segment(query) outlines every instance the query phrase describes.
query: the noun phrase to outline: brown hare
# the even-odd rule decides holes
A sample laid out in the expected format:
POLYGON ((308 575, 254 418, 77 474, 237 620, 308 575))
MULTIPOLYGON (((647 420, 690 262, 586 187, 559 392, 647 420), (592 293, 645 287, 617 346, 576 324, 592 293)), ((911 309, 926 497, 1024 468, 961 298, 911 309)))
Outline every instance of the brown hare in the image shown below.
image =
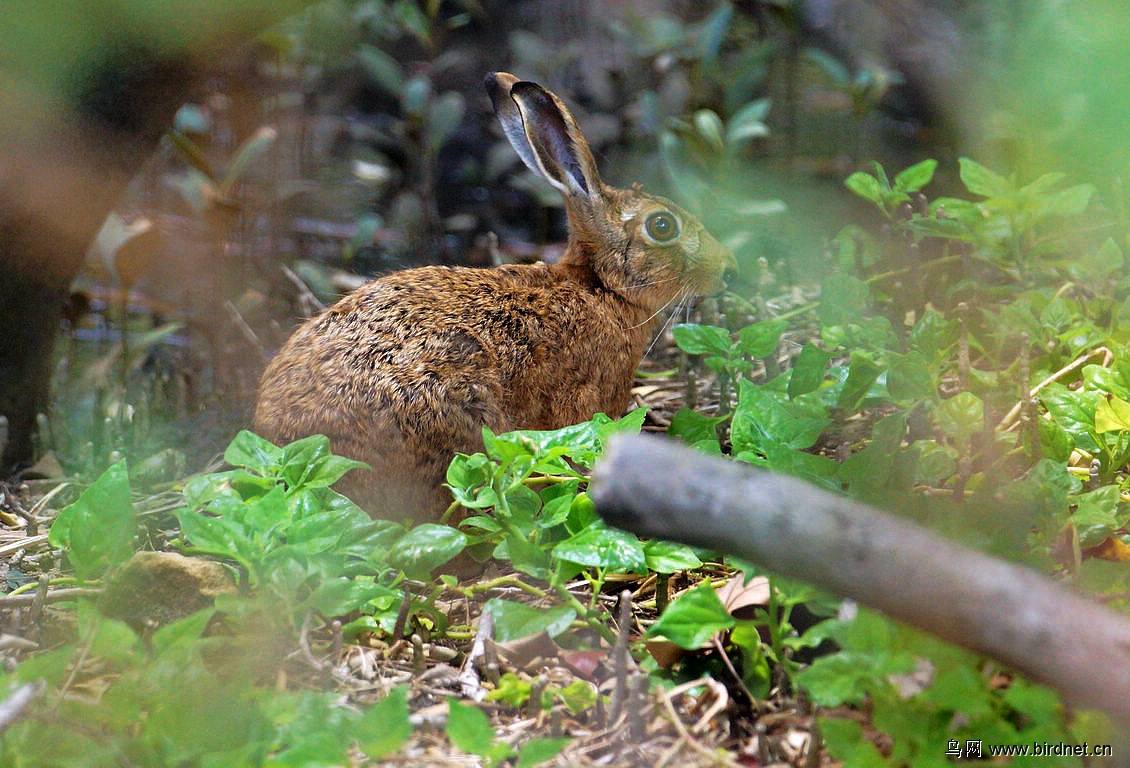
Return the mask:
POLYGON ((736 268, 735 258, 693 216, 666 199, 636 190, 612 188, 602 183, 589 147, 570 112, 554 93, 505 73, 490 73, 484 82, 503 130, 525 164, 564 196, 569 230, 568 246, 557 264, 506 265, 491 269, 428 266, 393 273, 364 285, 299 328, 270 363, 262 377, 253 425, 262 436, 282 444, 316 432, 328 436, 335 452, 370 464, 373 472, 351 471, 338 486, 378 517, 435 519, 451 500, 441 485, 453 453, 481 450, 483 425, 497 432, 518 429, 551 429, 590 419, 597 411, 619 416, 628 406, 634 373, 664 309, 677 302, 721 291, 736 268))

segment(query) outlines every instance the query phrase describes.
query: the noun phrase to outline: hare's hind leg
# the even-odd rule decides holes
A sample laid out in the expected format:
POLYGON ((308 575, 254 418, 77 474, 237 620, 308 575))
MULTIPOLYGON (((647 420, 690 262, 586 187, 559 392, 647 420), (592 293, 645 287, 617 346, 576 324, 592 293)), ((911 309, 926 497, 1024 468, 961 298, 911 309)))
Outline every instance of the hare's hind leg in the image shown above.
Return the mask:
POLYGON ((344 478, 338 490, 356 501, 374 517, 392 519, 437 520, 451 504, 452 496, 444 486, 447 470, 455 454, 483 451, 482 428, 486 426, 497 432, 510 428, 499 406, 501 387, 488 376, 473 381, 453 376, 445 379, 430 392, 428 387, 413 389, 394 408, 375 414, 366 428, 330 437, 335 452, 368 463, 373 471, 354 470, 344 478))

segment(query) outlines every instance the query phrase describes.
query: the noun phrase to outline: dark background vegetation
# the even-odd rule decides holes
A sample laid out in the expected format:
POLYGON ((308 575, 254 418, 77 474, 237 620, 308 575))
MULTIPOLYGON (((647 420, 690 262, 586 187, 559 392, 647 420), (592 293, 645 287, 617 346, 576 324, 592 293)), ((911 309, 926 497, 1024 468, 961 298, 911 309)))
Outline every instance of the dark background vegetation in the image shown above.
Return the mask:
POLYGON ((419 263, 488 263, 496 257, 484 235, 498 233, 504 259, 543 257, 536 244, 564 238, 554 196, 525 176, 495 128, 479 83, 486 70, 507 69, 555 89, 574 105, 613 183, 638 182, 687 202, 735 247, 754 294, 805 286, 829 268, 825 243, 856 210, 840 181, 873 159, 896 169, 928 155, 942 160, 938 186, 952 185, 957 154, 1009 162, 1021 174, 1062 167, 1111 179, 1118 105, 1100 102, 1116 47, 1095 31, 1108 23, 1101 5, 839 0, 713 3, 645 2, 332 2, 315 4, 277 24, 295 5, 214 4, 208 12, 168 3, 150 16, 127 4, 80 10, 15 9, 3 22, 8 51, 3 245, 9 274, 3 288, 0 408, 10 424, 3 464, 18 471, 51 452, 65 468, 93 470, 118 449, 137 457, 175 445, 195 462, 220 448, 246 416, 259 369, 295 322, 350 284, 336 269, 367 275, 419 263), (761 99, 764 125, 730 141, 717 127, 761 99), (181 141, 158 140, 183 103, 175 122, 181 141), (117 212, 92 248, 93 234, 112 206, 117 212), (45 49, 34 41, 54 36, 66 43, 45 49), (109 23, 115 12, 138 23, 109 23))

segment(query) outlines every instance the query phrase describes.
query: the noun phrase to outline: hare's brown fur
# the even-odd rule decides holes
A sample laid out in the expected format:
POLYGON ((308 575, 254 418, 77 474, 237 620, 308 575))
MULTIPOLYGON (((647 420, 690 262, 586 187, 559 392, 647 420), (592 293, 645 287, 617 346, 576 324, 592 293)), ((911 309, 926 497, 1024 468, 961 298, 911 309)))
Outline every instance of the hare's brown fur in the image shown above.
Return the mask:
POLYGON ((628 404, 634 371, 654 330, 654 320, 672 301, 722 289, 723 274, 734 266, 733 257, 691 216, 663 198, 602 185, 587 147, 568 110, 547 91, 502 73, 487 79, 499 117, 523 159, 563 192, 569 213, 570 241, 559 264, 512 265, 491 269, 427 267, 393 273, 363 286, 297 330, 263 374, 254 426, 263 435, 281 444, 315 432, 327 435, 335 452, 371 464, 373 473, 350 472, 341 490, 361 497, 375 515, 434 517, 447 503, 441 484, 453 453, 481 450, 481 430, 552 429, 588 419, 597 411, 619 416, 628 404), (644 222, 656 210, 670 215, 682 227, 675 242, 660 244, 644 232, 644 222))

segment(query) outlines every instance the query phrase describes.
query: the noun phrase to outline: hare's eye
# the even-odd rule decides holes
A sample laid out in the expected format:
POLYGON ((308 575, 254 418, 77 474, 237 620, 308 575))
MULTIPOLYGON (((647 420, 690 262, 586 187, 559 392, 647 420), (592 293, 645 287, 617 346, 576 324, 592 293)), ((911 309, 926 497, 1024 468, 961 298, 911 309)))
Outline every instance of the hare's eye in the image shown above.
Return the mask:
POLYGON ((679 235, 679 227, 677 219, 671 214, 667 212, 657 212, 648 216, 645 222, 645 230, 649 237, 658 242, 663 243, 671 241, 679 235))

